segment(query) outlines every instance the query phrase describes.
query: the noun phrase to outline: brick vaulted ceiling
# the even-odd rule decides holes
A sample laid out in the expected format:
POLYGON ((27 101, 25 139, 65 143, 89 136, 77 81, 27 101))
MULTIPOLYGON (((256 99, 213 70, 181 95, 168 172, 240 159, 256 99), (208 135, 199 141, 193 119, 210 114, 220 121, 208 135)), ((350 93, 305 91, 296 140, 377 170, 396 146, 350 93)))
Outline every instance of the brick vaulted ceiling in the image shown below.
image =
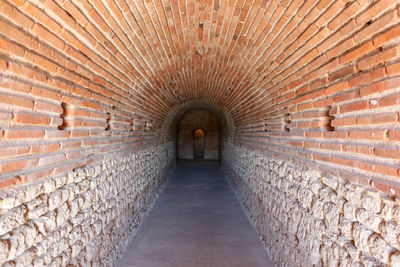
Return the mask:
MULTIPOLYGON (((222 106, 230 112, 237 125, 243 124, 255 115, 263 115, 303 103, 307 106, 309 98, 303 97, 294 102, 295 97, 305 96, 310 92, 328 85, 336 79, 370 67, 369 61, 362 61, 358 64, 345 64, 356 59, 361 50, 374 51, 374 47, 369 43, 359 46, 384 27, 389 27, 398 20, 397 10, 387 12, 398 3, 392 0, 383 1, 371 6, 370 1, 362 0, 281 1, 209 0, 188 1, 162 0, 149 1, 115 0, 15 1, 9 3, 3 0, 1 6, 2 12, 1 27, 2 41, 0 46, 3 51, 16 42, 25 44, 28 49, 24 52, 15 47, 15 56, 56 76, 78 84, 82 88, 75 93, 85 95, 84 91, 90 90, 141 111, 154 120, 163 120, 171 108, 178 104, 200 99, 222 106), (339 73, 331 72, 341 68, 343 63, 347 67, 339 73), (33 35, 24 35, 25 31, 31 31, 33 35), (345 53, 352 48, 354 53, 345 53)), ((318 93, 311 98, 320 97, 318 93)), ((382 38, 377 42, 385 42, 382 38)))
POLYGON ((0 0, 0 91, 3 156, 9 157, 2 169, 2 180, 14 177, 18 170, 36 166, 49 166, 59 159, 60 164, 66 159, 84 159, 99 152, 105 152, 104 144, 116 145, 138 140, 152 144, 170 118, 168 114, 180 114, 175 107, 196 101, 224 109, 231 116, 235 129, 235 141, 251 145, 260 141, 264 144, 276 144, 274 151, 293 154, 310 162, 332 162, 331 166, 343 166, 349 169, 381 175, 399 176, 397 147, 399 136, 396 124, 399 119, 400 29, 399 0, 272 0, 268 1, 222 0, 193 1, 185 0, 0 0), (46 153, 60 153, 59 158, 53 157, 38 160, 33 154, 46 153), (32 139, 49 146, 39 151, 30 144, 32 139), (15 155, 30 154, 33 162, 20 161, 15 155), (83 149, 63 154, 64 149, 83 149), (381 165, 372 169, 370 161, 381 165), (138 137, 139 130, 143 130, 143 136, 138 137))

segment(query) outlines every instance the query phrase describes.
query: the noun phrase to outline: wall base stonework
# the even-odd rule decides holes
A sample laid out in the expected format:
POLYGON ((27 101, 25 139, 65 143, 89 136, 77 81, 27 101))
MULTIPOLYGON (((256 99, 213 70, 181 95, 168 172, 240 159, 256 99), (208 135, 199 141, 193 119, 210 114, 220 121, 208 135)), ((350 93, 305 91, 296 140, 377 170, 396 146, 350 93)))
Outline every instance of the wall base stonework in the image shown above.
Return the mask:
POLYGON ((400 207, 395 199, 378 192, 352 184, 340 178, 328 176, 318 171, 299 166, 294 166, 284 161, 278 160, 267 153, 260 152, 229 144, 224 151, 223 158, 226 176, 240 199, 249 218, 255 227, 269 255, 277 266, 400 266, 400 207))
POLYGON ((132 234, 141 222, 145 214, 167 181, 175 166, 175 149, 171 142, 150 149, 132 153, 126 152, 115 155, 104 161, 82 168, 77 169, 65 176, 42 180, 36 183, 7 189, 0 192, 0 265, 7 266, 64 266, 71 264, 78 266, 112 266, 124 250, 132 234))

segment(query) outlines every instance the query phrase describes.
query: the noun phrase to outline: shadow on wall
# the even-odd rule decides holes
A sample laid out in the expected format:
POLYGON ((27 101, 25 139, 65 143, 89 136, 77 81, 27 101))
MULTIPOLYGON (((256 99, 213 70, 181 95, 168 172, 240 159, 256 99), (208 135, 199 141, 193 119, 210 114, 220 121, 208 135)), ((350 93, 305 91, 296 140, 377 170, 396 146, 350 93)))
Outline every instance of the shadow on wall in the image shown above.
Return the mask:
POLYGON ((215 117, 211 113, 206 110, 191 110, 184 114, 179 123, 178 128, 178 136, 177 145, 178 159, 207 159, 218 160, 220 152, 220 132, 218 123, 215 117))

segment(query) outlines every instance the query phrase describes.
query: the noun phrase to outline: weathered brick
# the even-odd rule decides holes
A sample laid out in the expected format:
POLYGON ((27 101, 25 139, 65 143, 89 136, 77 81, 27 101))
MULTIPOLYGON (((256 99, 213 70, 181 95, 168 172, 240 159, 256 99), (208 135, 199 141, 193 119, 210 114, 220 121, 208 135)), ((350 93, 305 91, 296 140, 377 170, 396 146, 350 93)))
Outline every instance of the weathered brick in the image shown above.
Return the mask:
POLYGON ((63 111, 61 104, 55 104, 47 102, 37 101, 35 101, 35 105, 34 109, 38 111, 43 111, 52 113, 56 113, 61 114, 63 111))
POLYGON ((359 86, 365 84, 367 84, 375 80, 385 77, 386 73, 385 68, 379 68, 377 69, 366 73, 351 79, 348 81, 350 86, 353 87, 359 86))
POLYGON ((345 64, 358 58, 363 56, 363 55, 367 54, 375 49, 372 42, 367 42, 345 54, 339 59, 341 64, 345 64))
POLYGON ((12 106, 23 107, 23 108, 32 109, 33 107, 33 100, 31 99, 15 95, 11 95, 5 94, 1 93, 3 94, 0 94, 0 103, 5 104, 12 106))
POLYGON ((31 168, 38 165, 39 160, 37 159, 24 159, 26 160, 22 160, 11 162, 1 164, 1 171, 4 172, 9 172, 17 170, 28 169, 26 168, 31 168))
POLYGON ((45 125, 49 125, 51 121, 51 118, 42 116, 38 116, 37 114, 33 115, 34 114, 18 114, 14 115, 13 119, 16 123, 23 124, 45 125))
POLYGON ((398 153, 398 149, 392 148, 375 148, 374 151, 374 155, 381 157, 397 159, 400 159, 400 154, 398 153))
POLYGON ((354 36, 355 41, 359 43, 375 34, 380 31, 381 31, 390 25, 395 24, 398 20, 398 15, 396 11, 391 11, 373 22, 358 33, 354 36))
POLYGON ((25 49, 21 46, 20 45, 10 41, 0 38, 0 51, 11 56, 16 56, 23 57, 25 53, 25 49))
POLYGON ((394 129, 396 130, 389 130, 387 134, 387 136, 388 140, 399 141, 400 141, 400 130, 398 129, 394 129))
POLYGON ((385 138, 385 132, 383 131, 350 131, 348 135, 349 138, 352 139, 356 139, 358 140, 363 139, 380 140, 384 140, 385 138))
POLYGON ((400 47, 393 47, 373 55, 369 57, 358 62, 357 67, 358 65, 358 69, 362 70, 373 67, 374 66, 384 62, 390 60, 397 58, 400 53, 400 47))
POLYGON ((44 135, 44 131, 42 130, 24 130, 8 129, 10 130, 5 130, 4 137, 6 139, 35 139, 42 138, 44 135))

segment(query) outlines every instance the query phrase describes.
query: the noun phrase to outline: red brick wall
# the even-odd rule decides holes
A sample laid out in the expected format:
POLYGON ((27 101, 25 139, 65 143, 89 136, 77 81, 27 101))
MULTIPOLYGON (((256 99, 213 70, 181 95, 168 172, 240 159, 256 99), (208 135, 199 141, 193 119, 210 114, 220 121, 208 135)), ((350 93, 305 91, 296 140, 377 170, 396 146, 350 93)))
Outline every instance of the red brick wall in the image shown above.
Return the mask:
POLYGON ((219 159, 219 153, 220 147, 219 142, 220 138, 220 134, 218 122, 210 112, 203 110, 193 110, 186 113, 181 119, 179 123, 178 130, 178 159, 193 159, 194 155, 193 132, 197 129, 201 129, 205 132, 204 141, 204 159, 219 159))
POLYGON ((0 188, 16 184, 31 182, 49 176, 65 173, 75 168, 103 158, 105 154, 126 150, 143 149, 161 142, 159 135, 160 115, 154 113, 156 104, 159 110, 163 110, 164 104, 159 104, 159 97, 150 98, 142 92, 138 92, 137 74, 133 69, 130 53, 119 41, 112 43, 105 39, 111 31, 95 10, 82 2, 79 8, 69 1, 59 4, 52 0, 45 3, 18 1, 13 2, 1 1, 0 6, 1 19, 0 24, 0 133, 1 137, 0 154, 0 188), (84 10, 90 10, 89 15, 84 10))
POLYGON ((289 2, 289 7, 281 6, 275 9, 266 29, 266 37, 270 45, 264 49, 259 63, 250 67, 249 72, 264 71, 264 76, 254 76, 254 81, 262 90, 243 89, 238 96, 251 107, 239 107, 232 112, 236 127, 236 142, 249 147, 276 152, 275 156, 288 159, 299 164, 308 165, 327 173, 342 177, 356 183, 394 194, 399 194, 398 179, 400 175, 399 130, 400 125, 399 106, 400 92, 399 5, 398 1, 375 1, 371 4, 367 1, 310 1, 302 6, 294 2, 289 2), (294 16, 286 10, 297 10, 294 16))

